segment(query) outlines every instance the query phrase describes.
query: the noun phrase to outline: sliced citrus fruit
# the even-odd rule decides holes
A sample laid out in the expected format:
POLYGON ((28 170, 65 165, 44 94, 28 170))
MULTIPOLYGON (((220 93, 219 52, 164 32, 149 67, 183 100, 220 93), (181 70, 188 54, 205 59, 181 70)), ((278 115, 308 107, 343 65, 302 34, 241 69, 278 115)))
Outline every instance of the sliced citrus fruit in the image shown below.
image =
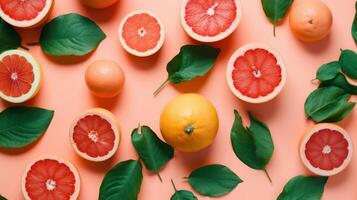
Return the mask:
POLYGON ((117 2, 119 0, 81 0, 82 3, 87 6, 93 8, 100 8, 98 9, 105 8, 111 6, 117 2))
POLYGON ((16 103, 21 103, 26 101, 30 99, 36 95, 40 88, 41 84, 42 75, 40 65, 32 55, 24 51, 16 50, 10 50, 3 52, 0 56, 0 97, 5 100, 9 102, 16 103))
POLYGON ((22 192, 26 200, 76 200, 79 194, 80 188, 80 180, 78 172, 74 166, 70 162, 63 160, 51 157, 45 157, 37 160, 28 165, 22 177, 22 192))
POLYGON ((138 10, 131 13, 124 17, 120 24, 119 29, 119 36, 120 42, 124 49, 131 54, 137 56, 142 57, 149 56, 157 52, 162 46, 164 42, 165 38, 165 32, 164 27, 160 19, 151 13, 147 11, 138 10))
POLYGON ((181 8, 181 23, 184 29, 190 37, 196 40, 203 42, 215 42, 223 39, 230 35, 237 27, 239 24, 241 16, 241 4, 240 0, 183 0, 181 8))
POLYGON ((300 156, 305 166, 312 172, 317 175, 324 176, 329 176, 337 174, 344 170, 347 167, 351 160, 353 151, 353 146, 352 141, 350 137, 346 131, 340 127, 336 125, 328 123, 322 123, 316 125, 310 130, 307 133, 303 139, 300 148, 300 156))
POLYGON ((227 68, 227 82, 232 92, 239 98, 244 101, 251 103, 262 103, 270 100, 279 94, 286 82, 286 72, 285 65, 279 53, 266 45, 262 44, 248 44, 238 49, 230 58, 227 68))
POLYGON ((0 0, 0 17, 10 24, 17 27, 24 28, 30 28, 38 26, 42 24, 47 18, 50 12, 54 0, 0 0))
POLYGON ((95 108, 86 111, 74 120, 70 129, 70 137, 71 143, 76 153, 82 157, 88 160, 93 161, 102 161, 106 160, 110 158, 114 155, 118 148, 120 140, 120 128, 115 116, 111 112, 101 108, 95 108))

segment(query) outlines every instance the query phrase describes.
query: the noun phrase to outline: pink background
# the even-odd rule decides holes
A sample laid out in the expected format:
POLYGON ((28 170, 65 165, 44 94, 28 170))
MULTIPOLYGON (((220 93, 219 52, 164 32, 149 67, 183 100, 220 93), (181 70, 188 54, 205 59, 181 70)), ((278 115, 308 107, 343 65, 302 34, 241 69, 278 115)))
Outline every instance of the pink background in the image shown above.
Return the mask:
MULTIPOLYGON (((57 0, 52 16, 75 12, 89 17, 97 22, 108 36, 95 52, 82 58, 58 58, 45 55, 38 47, 31 47, 30 52, 39 59, 44 71, 44 84, 38 96, 26 104, 56 110, 55 115, 51 125, 46 133, 38 142, 21 150, 0 149, 0 193, 12 200, 22 199, 20 184, 22 172, 30 161, 41 155, 55 155, 72 161, 79 170, 82 182, 79 200, 93 200, 98 198, 99 187, 105 172, 120 161, 138 158, 130 140, 130 134, 139 122, 150 126, 159 134, 159 116, 164 105, 173 97, 181 93, 194 92, 207 96, 217 108, 220 120, 219 134, 214 144, 201 152, 190 154, 176 152, 175 156, 161 172, 164 182, 160 182, 158 178, 144 169, 144 179, 139 199, 162 200, 169 199, 174 191, 169 181, 172 177, 179 189, 190 189, 190 185, 181 178, 188 175, 194 168, 207 164, 218 163, 227 165, 245 181, 228 195, 217 199, 227 200, 238 199, 271 200, 276 199, 286 182, 293 176, 307 173, 299 160, 298 146, 302 133, 313 124, 305 119, 303 105, 307 96, 316 86, 310 83, 314 76, 316 70, 321 64, 338 59, 340 48, 356 49, 350 31, 355 11, 353 0, 324 0, 332 10, 334 21, 332 32, 326 39, 317 43, 309 44, 298 41, 292 34, 289 28, 288 20, 284 20, 277 30, 277 38, 273 37, 272 26, 264 15, 259 0, 242 0, 243 11, 241 23, 233 35, 213 45, 223 50, 213 70, 206 76, 178 86, 169 85, 157 97, 153 97, 152 92, 167 77, 166 64, 176 54, 182 45, 196 43, 187 36, 181 27, 179 20, 179 9, 181 0, 123 0, 108 9, 100 10, 90 9, 81 5, 78 0, 57 0), (280 95, 273 101, 259 105, 249 105, 238 100, 229 90, 225 78, 226 65, 230 56, 240 46, 252 42, 263 42, 271 45, 280 51, 286 63, 288 74, 287 84, 280 95), (122 126, 122 140, 118 151, 114 158, 104 163, 92 163, 79 158, 72 149, 68 136, 69 125, 74 117, 83 111, 93 107, 104 107, 114 112, 122 126), (250 111, 270 127, 275 145, 275 151, 272 159, 267 168, 274 182, 270 184, 263 172, 250 169, 237 159, 232 150, 229 136, 233 120, 233 109, 237 109, 242 113, 250 111), (117 28, 124 15, 136 9, 147 9, 158 15, 162 20, 166 28, 167 37, 161 52, 149 58, 137 58, 128 54, 121 48, 117 35, 117 28), (97 99, 90 94, 84 82, 84 73, 87 66, 96 59, 112 59, 117 61, 126 73, 127 81, 123 92, 118 98, 109 100, 97 99)), ((325 189, 323 200, 352 200, 357 198, 357 173, 352 171, 357 167, 357 160, 353 159, 351 165, 341 174, 331 177, 325 189)), ((349 117, 339 124, 347 130, 357 145, 357 127, 355 123, 357 119, 356 109, 349 117)), ((38 40, 40 29, 20 31, 25 42, 38 40)), ((1 101, 0 108, 3 109, 10 105, 1 101)), ((197 196, 202 200, 211 198, 197 196)))

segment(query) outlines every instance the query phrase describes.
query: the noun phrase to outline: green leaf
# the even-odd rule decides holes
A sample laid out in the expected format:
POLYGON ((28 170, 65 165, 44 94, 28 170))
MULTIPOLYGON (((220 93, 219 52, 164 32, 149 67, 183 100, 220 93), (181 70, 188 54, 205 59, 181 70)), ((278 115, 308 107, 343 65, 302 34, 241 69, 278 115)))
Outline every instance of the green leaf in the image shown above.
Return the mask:
POLYGON ((353 23, 352 25, 352 29, 351 32, 355 42, 357 45, 357 0, 355 3, 355 10, 356 10, 353 23))
POLYGON ((278 21, 284 18, 285 15, 287 11, 291 5, 293 1, 294 0, 261 0, 261 1, 265 14, 270 20, 273 24, 274 28, 273 31, 274 36, 276 35, 275 33, 275 29, 278 21))
POLYGON ((175 192, 170 199, 171 200, 197 200, 197 198, 191 191, 183 190, 177 190, 177 189, 172 179, 171 178, 171 182, 174 188, 175 192))
POLYGON ((353 79, 357 79, 357 55, 354 51, 350 50, 342 50, 341 53, 339 60, 339 62, 342 68, 342 71, 348 76, 353 79))
POLYGON ((356 104, 355 102, 349 102, 343 106, 340 110, 333 115, 329 117, 329 118, 324 121, 326 122, 337 122, 341 121, 351 113, 354 108, 356 104))
POLYGON ((343 74, 339 73, 335 78, 330 80, 321 82, 320 87, 328 87, 333 86, 338 87, 342 89, 347 93, 356 95, 357 93, 357 86, 350 84, 347 80, 343 74))
POLYGON ((1 53, 8 50, 20 48, 19 47, 29 50, 27 48, 22 46, 21 43, 21 38, 19 34, 8 24, 2 19, 0 17, 0 53, 1 53))
POLYGON ((319 88, 313 91, 306 100, 304 107, 306 115, 310 118, 317 122, 338 122, 334 120, 341 119, 342 121, 341 117, 344 117, 349 113, 348 110, 351 111, 348 101, 352 95, 346 93, 343 89, 336 87, 330 86, 332 87, 325 87, 319 88), (341 116, 336 115, 341 114, 341 116))
POLYGON ((218 56, 220 52, 220 49, 212 47, 208 45, 186 45, 181 48, 179 54, 174 57, 168 64, 167 67, 168 77, 166 81, 154 92, 154 95, 158 94, 159 91, 170 82, 175 84, 191 80, 194 78, 205 75, 206 73, 210 71, 218 56))
POLYGON ((0 196, 0 200, 8 200, 6 198, 1 195, 0 196))
POLYGON ((270 181, 271 181, 270 177, 266 170, 266 165, 270 160, 272 156, 274 150, 274 146, 270 132, 268 127, 264 123, 257 120, 250 114, 250 127, 246 128, 243 126, 242 119, 238 112, 236 110, 234 111, 235 117, 234 123, 231 130, 231 141, 233 149, 237 157, 244 163, 248 166, 254 169, 260 170, 264 170, 270 181))
POLYGON ((239 183, 243 182, 237 175, 224 165, 208 165, 203 167, 202 167, 195 170, 189 175, 188 179, 189 183, 193 189, 202 195, 207 196, 213 197, 217 197, 225 195, 232 191, 239 183))
POLYGON ((80 56, 87 54, 96 48, 100 43, 100 42, 106 38, 106 36, 99 26, 94 22, 88 18, 77 14, 68 14, 57 17, 45 25, 42 31, 40 38, 40 44, 44 52, 50 55, 59 56, 67 56, 71 55, 80 56))
POLYGON ((323 64, 318 70, 316 76, 317 79, 321 81, 325 81, 333 79, 338 75, 341 69, 341 66, 339 62, 338 61, 334 61, 326 64, 323 64))
POLYGON ((328 179, 328 177, 311 176, 305 177, 307 176, 297 176, 288 181, 283 190, 277 199, 278 200, 320 200, 324 191, 324 187, 328 179))
POLYGON ((46 110, 41 108, 31 107, 15 106, 17 107, 10 107, 6 109, 0 113, 0 147, 15 148, 23 147, 32 143, 38 139, 47 129, 54 115, 54 111, 46 110))
POLYGON ((131 200, 137 200, 140 189, 142 182, 143 177, 142 172, 142 167, 140 161, 134 160, 127 160, 119 163, 110 170, 105 176, 100 187, 99 196, 99 200, 116 200, 120 199, 131 200))
POLYGON ((132 140, 132 143, 140 157, 143 161, 147 169, 152 172, 158 173, 161 169, 169 160, 173 158, 174 153, 174 149, 172 147, 161 140, 157 136, 150 127, 146 126, 142 126, 139 128, 134 129, 131 136, 132 140))

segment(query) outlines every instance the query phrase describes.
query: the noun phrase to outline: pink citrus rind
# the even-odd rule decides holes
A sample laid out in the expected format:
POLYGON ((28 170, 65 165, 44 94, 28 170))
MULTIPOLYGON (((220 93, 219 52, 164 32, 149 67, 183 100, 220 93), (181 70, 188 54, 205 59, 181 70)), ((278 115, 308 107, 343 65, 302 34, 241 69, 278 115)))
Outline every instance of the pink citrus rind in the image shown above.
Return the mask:
POLYGON ((159 18, 151 12, 150 11, 142 10, 136 10, 126 15, 121 22, 119 26, 118 33, 118 35, 120 43, 125 50, 129 53, 135 56, 141 57, 145 57, 150 56, 156 53, 160 50, 164 43, 165 39, 165 29, 163 24, 159 18), (126 20, 129 20, 127 19, 137 14, 147 14, 152 17, 155 18, 160 27, 160 36, 161 36, 155 47, 145 52, 141 52, 131 48, 127 44, 125 40, 122 36, 123 32, 123 28, 125 24, 126 20))
POLYGON ((86 111, 81 114, 74 120, 73 120, 72 124, 70 128, 70 142, 73 148, 78 155, 83 158, 90 161, 97 162, 101 162, 107 160, 113 156, 117 151, 119 146, 121 134, 120 127, 119 123, 117 121, 115 116, 109 111, 105 109, 101 108, 93 108, 86 111), (97 115, 104 119, 111 124, 111 127, 115 135, 114 145, 112 150, 108 152, 108 154, 107 155, 94 158, 83 152, 79 150, 73 138, 74 127, 75 127, 79 120, 85 117, 85 116, 89 116, 92 115, 97 115))
POLYGON ((9 50, 0 54, 0 62, 4 57, 12 55, 18 55, 24 57, 32 66, 33 71, 34 75, 34 82, 33 82, 30 90, 25 94, 19 97, 11 97, 6 95, 2 92, 0 90, 0 98, 1 98, 11 103, 22 103, 34 97, 38 92, 41 86, 42 78, 42 72, 41 67, 39 63, 31 54, 21 50, 9 50))
POLYGON ((332 176, 337 174, 341 172, 348 166, 352 159, 353 151, 353 145, 352 140, 348 133, 342 128, 337 125, 332 124, 328 123, 321 123, 315 125, 306 133, 301 142, 299 153, 300 153, 300 157, 305 167, 311 172, 317 175, 322 176, 332 176), (316 133, 321 129, 326 129, 333 130, 337 131, 342 134, 347 141, 348 143, 348 154, 341 166, 332 170, 325 170, 314 167, 307 158, 305 152, 305 148, 306 144, 315 132, 316 133))
POLYGON ((190 26, 187 23, 185 19, 185 8, 189 0, 183 0, 181 5, 180 14, 180 18, 181 24, 187 34, 192 38, 198 41, 203 42, 211 43, 212 42, 216 42, 224 39, 233 33, 237 28, 240 22, 242 13, 242 9, 241 0, 235 0, 236 6, 236 12, 237 14, 235 19, 228 29, 225 31, 213 37, 209 36, 203 36, 198 34, 194 32, 190 26))
POLYGON ((16 27, 21 28, 33 28, 38 26, 41 25, 48 16, 51 11, 52 5, 54 4, 54 0, 46 0, 46 4, 42 11, 33 19, 29 20, 19 21, 12 18, 5 13, 4 13, 2 9, 0 9, 0 17, 9 24, 16 27))
POLYGON ((250 43, 242 46, 234 52, 229 61, 227 66, 226 77, 227 82, 230 89, 235 96, 242 100, 246 102, 255 104, 259 103, 263 103, 271 100, 275 98, 281 91, 285 85, 287 77, 287 74, 285 65, 283 59, 280 54, 280 53, 268 45, 260 43, 250 43), (278 86, 274 88, 274 90, 269 94, 265 96, 261 96, 257 98, 252 98, 242 94, 238 89, 236 89, 233 83, 234 81, 232 77, 232 73, 234 69, 234 63, 237 58, 242 55, 247 51, 251 49, 255 49, 257 48, 261 48, 266 50, 274 55, 274 56, 277 60, 277 64, 280 66, 281 70, 281 76, 282 74, 281 80, 278 86))
POLYGON ((63 159, 59 158, 55 156, 43 156, 36 159, 29 164, 27 166, 22 176, 21 180, 21 189, 25 200, 31 200, 26 190, 26 177, 31 168, 35 163, 39 161, 48 159, 57 161, 60 163, 62 163, 69 167, 70 171, 74 174, 75 180, 75 190, 70 199, 71 200, 77 200, 80 190, 80 178, 79 173, 76 167, 70 162, 63 159))

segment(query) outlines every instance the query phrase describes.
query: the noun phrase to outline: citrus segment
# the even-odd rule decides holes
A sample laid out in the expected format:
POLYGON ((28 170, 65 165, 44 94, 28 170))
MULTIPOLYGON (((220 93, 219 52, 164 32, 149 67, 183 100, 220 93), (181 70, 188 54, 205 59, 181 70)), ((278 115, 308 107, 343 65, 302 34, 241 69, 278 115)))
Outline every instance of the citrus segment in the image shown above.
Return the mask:
POLYGON ((93 161, 103 161, 108 159, 113 156, 117 149, 119 144, 119 129, 116 121, 115 116, 108 111, 103 109, 94 109, 87 111, 74 121, 70 131, 71 143, 77 153, 84 158, 93 161))
POLYGON ((152 14, 146 11, 136 11, 126 16, 122 21, 119 28, 119 35, 120 41, 125 50, 134 55, 139 56, 147 56, 151 55, 155 53, 160 49, 163 44, 165 35, 163 26, 160 20, 152 14))
POLYGON ((193 38, 199 41, 206 42, 213 42, 218 41, 223 39, 232 33, 237 27, 239 23, 241 11, 240 4, 240 0, 183 0, 183 4, 181 10, 181 22, 186 32, 193 38))
POLYGON ((276 52, 261 44, 250 44, 240 48, 234 53, 229 62, 227 69, 227 80, 231 89, 235 95, 245 101, 253 103, 259 103, 267 101, 275 97, 281 90, 285 82, 286 76, 285 68, 280 55, 276 52))
POLYGON ((20 103, 26 101, 31 98, 36 94, 39 89, 41 80, 41 74, 40 67, 38 63, 30 54, 23 51, 15 50, 11 50, 0 54, 0 97, 10 102, 15 103, 20 103))
POLYGON ((352 153, 352 143, 350 138, 348 134, 341 128, 335 125, 331 124, 321 124, 315 126, 305 137, 301 145, 300 153, 303 161, 307 168, 315 174, 324 176, 328 176, 336 174, 340 172, 347 166, 350 161, 352 153))
POLYGON ((51 158, 44 158, 36 161, 30 165, 25 172, 23 176, 22 185, 23 193, 26 200, 38 200, 42 199, 51 200, 73 200, 77 199, 79 192, 80 186, 80 182, 78 173, 76 169, 70 163, 51 158))

